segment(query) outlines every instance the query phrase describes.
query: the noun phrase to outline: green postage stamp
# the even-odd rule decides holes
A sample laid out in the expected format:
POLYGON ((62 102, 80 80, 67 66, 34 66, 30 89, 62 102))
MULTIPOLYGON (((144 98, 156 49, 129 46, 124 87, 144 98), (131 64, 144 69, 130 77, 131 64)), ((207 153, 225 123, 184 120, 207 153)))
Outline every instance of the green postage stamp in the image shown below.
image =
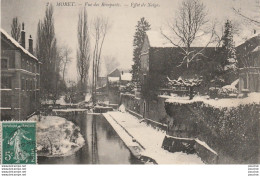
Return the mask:
POLYGON ((2 122, 2 164, 36 164, 37 162, 36 140, 36 122, 17 122, 13 121, 15 122, 2 122))

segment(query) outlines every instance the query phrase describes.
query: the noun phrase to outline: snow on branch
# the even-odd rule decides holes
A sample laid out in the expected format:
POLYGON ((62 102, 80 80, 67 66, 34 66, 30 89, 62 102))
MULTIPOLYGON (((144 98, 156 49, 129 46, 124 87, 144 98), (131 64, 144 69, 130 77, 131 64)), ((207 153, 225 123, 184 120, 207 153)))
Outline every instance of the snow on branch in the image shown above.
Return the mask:
POLYGON ((238 10, 233 7, 234 8, 232 8, 235 13, 247 20, 251 22, 252 23, 256 24, 256 25, 260 26, 260 21, 258 21, 254 19, 247 16, 246 16, 239 11, 241 10, 238 10))
POLYGON ((172 80, 168 77, 167 76, 168 82, 168 86, 172 88, 173 87, 179 86, 184 87, 195 87, 200 86, 202 82, 202 78, 197 78, 187 79, 183 79, 180 77, 176 80, 172 80))
POLYGON ((211 44, 215 42, 214 38, 215 34, 215 23, 209 28, 208 24, 209 20, 207 18, 207 12, 206 8, 204 4, 198 0, 183 0, 182 4, 179 6, 178 13, 173 21, 168 23, 168 27, 176 38, 176 39, 171 38, 161 31, 161 34, 170 42, 176 47, 180 48, 183 56, 178 67, 183 66, 181 65, 186 64, 188 69, 190 62, 199 61, 198 56, 202 56, 207 58, 203 53, 206 48, 211 44), (200 38, 204 35, 207 39, 200 38), (207 41, 203 44, 201 42, 203 41, 207 41))

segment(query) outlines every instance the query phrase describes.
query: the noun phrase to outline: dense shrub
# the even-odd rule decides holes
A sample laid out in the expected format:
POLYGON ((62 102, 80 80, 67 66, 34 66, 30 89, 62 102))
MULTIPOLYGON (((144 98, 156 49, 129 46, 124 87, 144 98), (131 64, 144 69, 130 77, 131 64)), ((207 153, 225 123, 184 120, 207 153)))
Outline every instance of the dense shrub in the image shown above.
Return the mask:
POLYGON ((120 92, 123 93, 134 93, 134 89, 135 87, 134 83, 130 82, 131 83, 127 83, 125 86, 121 86, 120 88, 120 92))
POLYGON ((174 118, 175 125, 180 125, 175 123, 185 124, 187 126, 196 126, 196 132, 192 131, 192 134, 187 134, 193 137, 198 138, 205 142, 211 147, 218 152, 228 156, 239 163, 256 163, 258 154, 259 140, 258 136, 259 134, 259 119, 260 105, 255 103, 242 105, 242 104, 236 107, 228 108, 219 108, 211 106, 202 102, 193 102, 189 104, 178 104, 166 103, 166 110, 169 115, 174 118), (186 112, 184 116, 183 117, 183 112, 186 112))
POLYGON ((218 94, 218 92, 220 88, 216 87, 210 87, 209 90, 209 94, 210 98, 216 98, 218 94))
POLYGON ((223 98, 227 98, 233 96, 235 96, 236 97, 238 93, 238 91, 236 87, 229 85, 225 85, 227 86, 224 86, 218 90, 218 97, 223 98))

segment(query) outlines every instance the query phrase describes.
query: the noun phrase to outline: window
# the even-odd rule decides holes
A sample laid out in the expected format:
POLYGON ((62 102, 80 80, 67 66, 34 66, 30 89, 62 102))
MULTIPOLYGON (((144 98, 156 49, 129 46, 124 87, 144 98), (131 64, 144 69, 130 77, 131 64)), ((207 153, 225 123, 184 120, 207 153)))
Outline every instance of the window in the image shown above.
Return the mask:
POLYGON ((12 88, 11 85, 11 77, 2 77, 1 80, 1 88, 4 89, 11 89, 12 88))
POLYGON ((29 81, 31 82, 31 90, 34 91, 34 83, 33 85, 34 81, 33 80, 29 81))
POLYGON ((37 84, 36 87, 38 90, 40 86, 40 82, 39 78, 37 78, 36 83, 37 84))
POLYGON ((29 61, 27 61, 27 69, 25 70, 29 70, 30 66, 29 68, 29 61))
POLYGON ((2 58, 1 61, 1 69, 7 69, 8 67, 8 59, 6 58, 2 58))
POLYGON ((34 71, 33 69, 33 72, 36 73, 36 64, 34 64, 33 67, 34 71))
POLYGON ((22 90, 26 90, 26 86, 25 79, 22 79, 22 90))
POLYGON ((22 57, 21 62, 21 68, 24 69, 24 59, 22 57))
POLYGON ((244 85, 243 89, 248 89, 248 79, 246 75, 244 78, 243 76, 244 85))
POLYGON ((32 88, 32 82, 33 81, 29 80, 29 89, 31 92, 32 88))
POLYGON ((33 63, 30 62, 30 71, 33 72, 33 63))
POLYGON ((36 88, 36 79, 34 79, 33 82, 33 89, 35 92, 36 88))
POLYGON ((27 79, 26 82, 25 87, 28 92, 29 89, 29 81, 27 79))
POLYGON ((27 80, 27 91, 30 91, 30 80, 27 80))

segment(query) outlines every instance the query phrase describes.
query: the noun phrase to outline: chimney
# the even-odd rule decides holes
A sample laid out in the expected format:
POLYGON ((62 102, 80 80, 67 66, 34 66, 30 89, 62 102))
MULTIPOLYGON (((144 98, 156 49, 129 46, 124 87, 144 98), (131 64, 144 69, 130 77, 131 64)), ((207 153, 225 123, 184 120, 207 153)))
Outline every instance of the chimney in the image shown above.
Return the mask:
POLYGON ((22 45, 25 49, 25 34, 24 27, 24 23, 22 23, 22 27, 21 36, 21 47, 22 45))
POLYGON ((122 76, 124 74, 123 70, 122 72, 122 76))
POLYGON ((29 44, 29 51, 32 55, 33 53, 33 40, 31 36, 31 34, 28 40, 29 44))
POLYGON ((254 34, 256 34, 256 30, 254 28, 254 34))

